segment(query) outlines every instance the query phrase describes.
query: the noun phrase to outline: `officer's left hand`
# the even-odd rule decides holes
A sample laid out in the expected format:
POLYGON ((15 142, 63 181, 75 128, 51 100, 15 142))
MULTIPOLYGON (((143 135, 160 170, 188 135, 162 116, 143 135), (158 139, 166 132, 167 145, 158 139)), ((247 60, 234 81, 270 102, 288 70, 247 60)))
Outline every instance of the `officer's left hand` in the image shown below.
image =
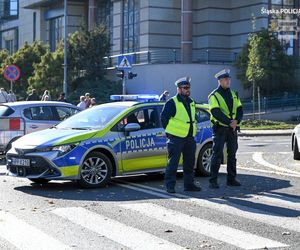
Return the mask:
POLYGON ((230 126, 233 130, 234 132, 236 130, 237 124, 237 120, 231 120, 230 126))

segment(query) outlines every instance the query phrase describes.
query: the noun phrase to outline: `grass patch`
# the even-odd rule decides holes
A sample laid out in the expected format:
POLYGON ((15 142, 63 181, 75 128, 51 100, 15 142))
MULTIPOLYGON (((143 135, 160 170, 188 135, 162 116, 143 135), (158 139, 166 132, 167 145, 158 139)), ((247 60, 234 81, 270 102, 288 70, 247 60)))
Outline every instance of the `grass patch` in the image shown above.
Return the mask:
POLYGON ((241 129, 254 130, 263 130, 282 129, 292 129, 300 122, 293 121, 289 121, 285 122, 281 121, 260 120, 243 120, 241 124, 241 129))

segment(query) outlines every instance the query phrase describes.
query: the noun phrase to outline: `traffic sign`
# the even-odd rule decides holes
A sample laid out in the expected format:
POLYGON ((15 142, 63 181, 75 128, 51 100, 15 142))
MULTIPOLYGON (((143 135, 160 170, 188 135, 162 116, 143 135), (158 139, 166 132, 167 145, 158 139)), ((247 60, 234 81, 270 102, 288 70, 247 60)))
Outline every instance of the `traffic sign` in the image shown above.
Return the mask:
POLYGON ((118 56, 118 68, 121 69, 131 69, 132 67, 132 56, 128 55, 121 55, 123 56, 118 56))
POLYGON ((14 65, 9 65, 4 68, 4 78, 8 80, 9 81, 15 81, 19 79, 20 75, 20 68, 14 65))

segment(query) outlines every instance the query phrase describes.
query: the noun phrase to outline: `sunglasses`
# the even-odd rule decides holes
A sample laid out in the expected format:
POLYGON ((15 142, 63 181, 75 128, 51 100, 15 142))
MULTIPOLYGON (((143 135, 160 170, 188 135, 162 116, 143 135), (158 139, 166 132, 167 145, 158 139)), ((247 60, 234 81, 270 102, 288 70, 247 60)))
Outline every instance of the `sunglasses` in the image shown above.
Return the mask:
POLYGON ((188 90, 190 89, 190 86, 189 86, 180 87, 183 89, 188 90))

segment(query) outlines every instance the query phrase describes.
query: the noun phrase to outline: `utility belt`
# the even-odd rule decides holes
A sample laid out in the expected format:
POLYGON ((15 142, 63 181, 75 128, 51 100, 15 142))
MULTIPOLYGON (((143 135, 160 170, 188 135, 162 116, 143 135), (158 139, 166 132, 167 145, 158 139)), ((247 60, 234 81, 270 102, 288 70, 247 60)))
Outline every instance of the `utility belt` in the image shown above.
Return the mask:
MULTIPOLYGON (((225 126, 220 124, 219 122, 215 121, 211 121, 213 125, 212 127, 214 131, 223 129, 226 130, 230 130, 234 131, 233 130, 229 125, 225 126)), ((240 128, 238 125, 236 128, 236 131, 240 132, 240 128)))

